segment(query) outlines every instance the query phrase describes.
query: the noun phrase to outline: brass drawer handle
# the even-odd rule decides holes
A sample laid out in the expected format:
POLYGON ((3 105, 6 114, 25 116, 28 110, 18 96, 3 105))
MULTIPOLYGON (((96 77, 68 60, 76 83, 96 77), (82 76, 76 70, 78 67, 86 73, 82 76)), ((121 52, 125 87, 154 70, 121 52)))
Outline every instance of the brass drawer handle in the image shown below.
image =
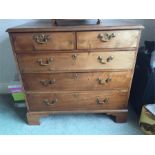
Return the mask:
POLYGON ((47 86, 50 85, 55 84, 55 79, 51 79, 53 80, 41 80, 40 82, 43 86, 47 86))
POLYGON ((45 99, 44 98, 43 103, 49 106, 52 105, 56 104, 58 101, 58 99, 56 98, 50 101, 48 100, 50 99, 45 99))
POLYGON ((98 59, 101 64, 106 64, 106 63, 101 56, 98 56, 98 59))
POLYGON ((113 60, 115 58, 113 56, 109 56, 107 59, 107 62, 109 62, 113 60))
POLYGON ((49 41, 49 35, 41 34, 36 34, 38 35, 34 35, 33 38, 36 42, 36 43, 40 44, 44 44, 47 43, 48 39, 49 41))
POLYGON ((98 105, 99 104, 108 104, 109 103, 109 99, 110 98, 106 97, 102 100, 101 100, 97 97, 96 101, 98 105))
POLYGON ((100 41, 105 42, 107 42, 111 40, 111 39, 116 37, 116 34, 114 33, 109 34, 107 33, 100 33, 98 36, 98 39, 99 37, 100 41))
POLYGON ((101 64, 106 64, 106 63, 111 61, 115 58, 113 56, 109 56, 105 61, 103 60, 102 56, 98 56, 98 59, 101 64))
POLYGON ((98 84, 105 85, 107 83, 111 82, 112 79, 110 77, 106 79, 97 78, 97 81, 100 83, 98 84))
POLYGON ((43 63, 43 59, 38 59, 37 62, 38 62, 40 66, 45 66, 49 65, 53 62, 53 58, 50 58, 44 62, 43 63))

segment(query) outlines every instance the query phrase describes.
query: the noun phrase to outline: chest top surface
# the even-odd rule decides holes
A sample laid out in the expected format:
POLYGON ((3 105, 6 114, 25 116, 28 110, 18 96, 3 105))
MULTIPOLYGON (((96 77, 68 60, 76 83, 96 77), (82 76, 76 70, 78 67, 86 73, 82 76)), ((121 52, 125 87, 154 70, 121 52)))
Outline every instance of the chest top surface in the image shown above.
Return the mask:
MULTIPOLYGON (((9 32, 40 32, 44 31, 48 32, 61 31, 80 31, 103 30, 124 30, 137 29, 141 29, 145 28, 141 25, 139 25, 132 23, 126 22, 123 20, 101 20, 103 21, 99 24, 94 23, 92 22, 88 22, 92 20, 89 20, 84 23, 79 23, 79 25, 76 25, 74 24, 75 20, 73 21, 74 22, 70 21, 67 26, 57 25, 56 25, 50 20, 46 20, 44 21, 30 22, 16 27, 10 28, 6 31, 9 32)), ((61 21, 64 22, 65 20, 61 21)))

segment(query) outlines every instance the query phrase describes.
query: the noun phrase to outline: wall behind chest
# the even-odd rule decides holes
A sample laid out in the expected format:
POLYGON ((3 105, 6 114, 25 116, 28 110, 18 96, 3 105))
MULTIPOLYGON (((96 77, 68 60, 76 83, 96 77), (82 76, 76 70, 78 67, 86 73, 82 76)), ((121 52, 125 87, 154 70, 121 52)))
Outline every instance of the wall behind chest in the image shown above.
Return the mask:
POLYGON ((7 86, 12 83, 15 83, 15 81, 18 81, 18 74, 15 63, 13 56, 13 55, 10 42, 8 33, 6 32, 5 32, 7 28, 12 27, 26 23, 31 21, 33 20, 8 20, 10 19, 4 20, 0 19, 0 93, 6 93, 7 91, 7 86))

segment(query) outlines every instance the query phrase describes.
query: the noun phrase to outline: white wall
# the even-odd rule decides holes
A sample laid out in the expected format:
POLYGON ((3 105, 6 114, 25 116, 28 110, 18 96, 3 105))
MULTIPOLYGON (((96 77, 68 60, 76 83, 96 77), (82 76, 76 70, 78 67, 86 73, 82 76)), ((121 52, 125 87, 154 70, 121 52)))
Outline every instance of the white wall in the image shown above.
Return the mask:
MULTIPOLYGON (((32 21, 33 20, 0 20, 0 93, 2 92, 6 92, 7 85, 14 82, 17 78, 18 75, 14 60, 10 43, 9 37, 7 32, 5 32, 7 28, 13 27, 19 25, 32 21)), ((141 42, 140 40, 140 45, 143 45, 144 40, 155 40, 155 30, 154 32, 155 26, 155 20, 149 19, 151 20, 140 19, 142 20, 125 20, 128 21, 133 22, 139 24, 141 24, 145 26, 145 28, 142 33, 141 42)))
POLYGON ((16 67, 15 62, 14 60, 12 51, 10 42, 8 33, 6 32, 5 32, 8 28, 23 24, 27 22, 29 22, 32 20, 0 20, 0 93, 5 92, 7 91, 7 87, 10 83, 14 83, 14 82, 17 77, 18 76, 16 67))

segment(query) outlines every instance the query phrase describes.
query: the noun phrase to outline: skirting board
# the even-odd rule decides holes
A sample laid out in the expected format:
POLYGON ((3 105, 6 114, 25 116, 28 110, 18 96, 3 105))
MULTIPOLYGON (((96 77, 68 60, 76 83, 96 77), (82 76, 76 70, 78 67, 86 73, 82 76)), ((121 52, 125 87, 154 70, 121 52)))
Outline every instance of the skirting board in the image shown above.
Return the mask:
POLYGON ((6 83, 0 83, 0 94, 9 94, 8 87, 10 85, 15 85, 22 84, 18 81, 12 81, 14 82, 6 83))

